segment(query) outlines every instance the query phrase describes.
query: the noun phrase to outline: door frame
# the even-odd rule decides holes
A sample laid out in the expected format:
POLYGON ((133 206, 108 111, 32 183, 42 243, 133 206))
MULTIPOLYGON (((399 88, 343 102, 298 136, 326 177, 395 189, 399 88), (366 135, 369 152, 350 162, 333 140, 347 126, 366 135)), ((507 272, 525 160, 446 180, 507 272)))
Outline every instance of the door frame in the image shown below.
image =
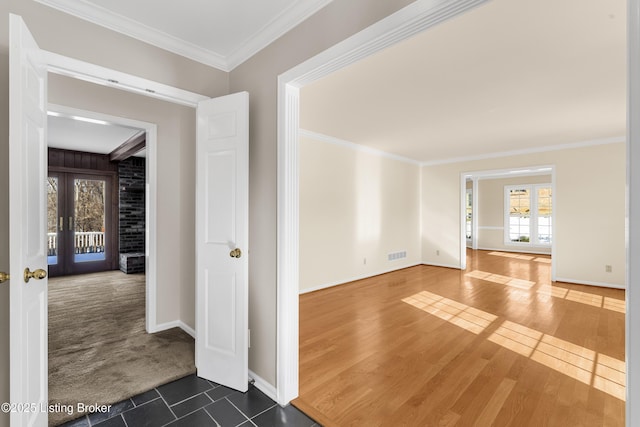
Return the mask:
POLYGON ((49 103, 48 110, 65 116, 77 116, 105 122, 110 124, 140 129, 146 131, 145 204, 145 289, 145 326, 148 333, 159 332, 157 317, 157 262, 156 258, 157 254, 157 124, 121 117, 55 104, 49 103))
MULTIPOLYGON (((472 249, 478 249, 477 241, 478 227, 477 221, 478 203, 478 189, 480 180, 530 176, 551 175, 552 197, 552 221, 553 227, 552 231, 555 236, 556 230, 556 170, 555 165, 539 165, 541 166, 522 167, 518 167, 510 169, 503 169, 479 171, 463 172, 460 175, 461 211, 460 210, 461 233, 460 258, 460 269, 465 270, 467 266, 467 243, 465 235, 465 229, 466 225, 465 216, 466 183, 467 179, 471 179, 473 183, 473 205, 472 236, 473 244, 472 249)), ((551 248, 551 280, 556 281, 556 262, 555 258, 556 250, 556 239, 552 237, 551 248)), ((522 250, 528 250, 527 247, 522 250)))
MULTIPOLYGON (((49 277, 77 274, 83 274, 114 269, 118 267, 117 245, 118 241, 117 222, 119 207, 117 190, 118 191, 117 175, 116 171, 82 170, 69 171, 59 167, 48 166, 48 177, 55 176, 58 182, 56 219, 60 219, 63 224, 63 230, 58 230, 58 239, 57 264, 48 264, 49 277), (74 233, 69 226, 69 222, 64 221, 69 217, 75 207, 73 201, 73 182, 77 179, 97 179, 105 182, 105 204, 104 215, 105 224, 104 249, 105 259, 87 262, 75 262, 74 243, 74 233)), ((56 220, 56 226, 58 229, 60 224, 56 220)))
POLYGON ((397 43, 407 39, 427 29, 485 3, 490 0, 416 0, 416 1, 278 76, 277 109, 277 301, 277 330, 276 359, 277 403, 285 405, 298 396, 299 361, 298 357, 299 303, 299 122, 300 88, 397 43))

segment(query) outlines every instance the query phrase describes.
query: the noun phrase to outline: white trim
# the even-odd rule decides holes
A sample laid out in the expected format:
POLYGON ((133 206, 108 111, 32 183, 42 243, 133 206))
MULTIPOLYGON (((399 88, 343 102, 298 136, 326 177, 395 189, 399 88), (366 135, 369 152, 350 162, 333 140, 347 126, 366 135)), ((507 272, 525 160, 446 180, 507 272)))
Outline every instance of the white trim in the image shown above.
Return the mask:
POLYGON ((553 213, 555 209, 555 196, 552 183, 542 183, 538 184, 514 184, 504 185, 503 193, 504 201, 503 218, 504 224, 509 224, 503 227, 503 244, 506 246, 521 247, 531 247, 550 248, 553 241, 555 226, 553 213), (529 203, 530 207, 529 222, 529 242, 510 241, 510 200, 509 194, 511 190, 518 189, 524 188, 529 190, 529 203), (552 188, 551 199, 552 212, 551 227, 551 242, 547 244, 535 243, 538 239, 538 220, 540 216, 538 213, 538 188, 552 188))
MULTIPOLYGON (((556 194, 557 196, 556 185, 556 168, 552 167, 551 175, 552 197, 552 235, 556 234, 557 223, 556 219, 557 203, 556 194)), ((551 279, 552 281, 556 280, 557 263, 555 259, 555 254, 557 254, 557 247, 556 238, 551 238, 551 253, 552 257, 551 266, 551 279)))
POLYGON ((475 250, 478 248, 478 234, 479 228, 478 224, 479 220, 479 211, 478 207, 479 203, 479 181, 476 177, 472 177, 472 199, 473 197, 472 206, 472 249, 475 250))
POLYGON ((417 266, 422 264, 422 262, 415 263, 411 263, 403 266, 399 266, 389 269, 367 274, 357 276, 346 279, 331 282, 315 286, 311 288, 300 289, 299 292, 300 295, 317 291, 333 287, 347 284, 353 282, 397 271, 417 266))
POLYGON ((407 163, 418 166, 420 166, 420 162, 401 156, 390 153, 384 151, 345 140, 303 129, 299 129, 299 137, 306 137, 313 140, 339 146, 345 148, 378 156, 407 163))
POLYGON ((460 219, 460 236, 461 242, 459 248, 460 252, 459 257, 459 261, 460 263, 458 269, 465 270, 467 265, 466 250, 467 250, 466 229, 466 186, 467 176, 461 172, 460 177, 460 185, 459 196, 461 200, 460 205, 460 213, 459 211, 460 219))
POLYGON ((578 279, 557 278, 552 282, 561 282, 573 284, 583 285, 590 286, 603 287, 617 289, 626 289, 625 285, 614 284, 602 282, 587 281, 578 279))
POLYGON ((502 226, 478 226, 478 229, 481 230, 504 230, 504 227, 502 226))
POLYGON ((626 349, 625 354, 627 366, 626 375, 626 414, 625 418, 627 427, 640 425, 640 290, 638 286, 640 282, 640 114, 640 36, 640 0, 628 0, 627 24, 627 145, 626 198, 627 202, 626 223, 626 302, 626 322, 625 327, 626 349))
POLYGON ((248 370, 248 377, 254 381, 254 386, 264 393, 267 396, 274 401, 277 401, 277 391, 275 387, 261 377, 251 370, 248 370))
POLYGON ((221 55, 192 43, 166 33, 95 4, 80 0, 34 0, 40 3, 81 19, 163 49, 213 67, 226 71, 227 66, 225 58, 221 55))
POLYGON ((280 77, 282 82, 299 88, 318 80, 330 74, 395 44, 409 38, 445 21, 487 2, 489 0, 417 0, 405 7, 315 56, 283 73, 280 77))
POLYGON ((170 86, 140 77, 107 68, 47 51, 42 51, 47 64, 49 72, 62 75, 97 84, 151 97, 170 102, 195 108, 200 101, 209 99, 209 97, 170 86))
POLYGON ((144 130, 146 134, 146 153, 145 198, 145 236, 145 325, 147 332, 154 332, 157 327, 157 206, 157 125, 152 123, 85 110, 49 103, 47 110, 71 116, 77 116, 104 121, 109 123, 144 130))
POLYGON ((298 396, 299 361, 298 357, 299 347, 298 337, 299 329, 299 300, 298 296, 299 286, 299 138, 298 134, 299 124, 299 89, 278 79, 278 148, 277 236, 277 352, 276 357, 277 401, 282 407, 298 396))
POLYGON ((226 71, 231 71, 244 62, 298 25, 334 0, 308 0, 303 2, 297 2, 288 8, 257 32, 253 35, 233 52, 226 56, 226 71))
POLYGON ((156 325, 155 329, 153 331, 149 331, 149 333, 155 333, 171 329, 176 327, 181 329, 190 336, 195 339, 195 329, 189 326, 181 320, 175 320, 173 321, 167 322, 160 324, 156 325))
POLYGON ((81 0, 34 0, 40 3, 89 22, 198 62, 224 71, 229 72, 287 32, 330 3, 333 0, 308 0, 304 2, 295 2, 238 46, 235 51, 226 55, 198 45, 149 26, 96 4, 81 0))
MULTIPOLYGON (((473 186, 473 180, 472 182, 472 188, 465 188, 465 235, 466 243, 467 247, 473 247, 474 229, 474 220, 475 214, 473 210, 474 203, 473 186), (467 224, 466 215, 467 214, 466 209, 469 203, 469 195, 471 195, 471 204, 470 202, 471 213, 470 230, 470 237, 467 238, 466 235, 467 228, 466 227, 467 224)), ((467 183, 465 179, 465 187, 467 187, 467 183)))
POLYGON ((441 263, 431 263, 433 262, 425 263, 423 261, 422 265, 436 267, 447 268, 459 270, 464 270, 467 268, 462 268, 458 265, 445 264, 441 263))
MULTIPOLYGON (((551 175, 552 199, 552 226, 556 224, 555 210, 556 202, 556 170, 555 165, 538 165, 540 166, 523 167, 511 169, 478 171, 472 172, 461 172, 461 185, 463 185, 467 178, 476 179, 482 179, 512 177, 539 175, 551 175)), ((554 281, 556 276, 556 262, 554 254, 556 254, 556 239, 552 239, 550 247, 551 251, 551 280, 554 281)), ((466 266, 466 238, 460 246, 461 265, 466 266)), ((499 227, 483 226, 478 229, 500 229, 504 232, 508 231, 508 227, 499 227)), ((464 211, 462 211, 459 220, 463 225, 465 221, 464 211)), ((482 250, 509 251, 508 249, 489 249, 477 248, 482 250)), ((515 249, 512 252, 524 252, 527 250, 515 249)), ((461 188, 461 194, 465 191, 466 185, 461 188)), ((532 247, 532 245, 525 245, 520 246, 514 245, 520 247, 532 247)), ((535 247, 547 248, 544 246, 536 245, 535 247)), ((546 252, 545 255, 550 255, 546 252)))
POLYGON ((521 250, 519 249, 496 248, 488 247, 479 247, 478 250, 489 251, 503 252, 514 253, 524 253, 538 255, 551 255, 551 248, 546 248, 550 251, 548 252, 542 252, 534 250, 528 249, 521 250))
POLYGON ((514 156, 545 152, 582 148, 617 143, 625 143, 625 136, 615 136, 613 137, 570 143, 547 146, 530 148, 500 152, 490 153, 479 155, 454 158, 422 162, 421 166, 433 166, 446 164, 472 161, 514 156))
POLYGON ((299 169, 298 149, 299 109, 299 88, 394 44, 419 33, 437 24, 485 3, 488 0, 417 0, 409 5, 293 68, 278 77, 277 125, 278 135, 278 167, 277 274, 277 354, 276 359, 278 404, 285 405, 298 395, 298 357, 299 259, 299 189, 298 185, 299 169))

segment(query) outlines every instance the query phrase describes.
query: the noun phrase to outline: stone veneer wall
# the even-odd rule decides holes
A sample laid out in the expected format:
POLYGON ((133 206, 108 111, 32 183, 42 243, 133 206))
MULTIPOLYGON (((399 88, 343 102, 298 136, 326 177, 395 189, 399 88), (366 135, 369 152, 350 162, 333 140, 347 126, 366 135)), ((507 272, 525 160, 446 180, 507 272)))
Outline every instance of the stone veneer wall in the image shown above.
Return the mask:
MULTIPOLYGON (((119 181, 119 254, 139 253, 144 254, 145 246, 145 158, 140 158, 131 157, 120 162, 118 167, 119 181)), ((144 271, 144 262, 132 264, 130 268, 124 267, 127 273, 144 271)), ((123 270, 122 256, 120 256, 120 266, 123 270)))

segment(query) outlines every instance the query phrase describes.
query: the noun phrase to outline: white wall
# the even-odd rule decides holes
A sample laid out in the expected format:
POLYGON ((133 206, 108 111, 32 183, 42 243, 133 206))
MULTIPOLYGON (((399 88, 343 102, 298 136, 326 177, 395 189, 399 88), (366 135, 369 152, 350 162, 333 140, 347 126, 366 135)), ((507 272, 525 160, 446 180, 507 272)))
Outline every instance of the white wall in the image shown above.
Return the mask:
POLYGON ((314 290, 418 264, 421 260, 419 228, 419 181, 420 166, 351 147, 347 147, 320 141, 303 136, 300 142, 300 292, 314 290), (387 254, 406 250, 407 258, 389 261, 387 254))
POLYGON ((460 173, 546 165, 555 165, 556 171, 555 207, 556 217, 554 236, 556 243, 555 259, 557 279, 580 283, 619 286, 624 286, 626 258, 625 253, 625 144, 623 142, 589 147, 422 167, 422 236, 423 262, 427 264, 460 266, 460 173), (605 265, 612 265, 612 273, 605 272, 605 265))
POLYGON ((478 205, 477 209, 478 221, 478 249, 497 249, 505 251, 528 252, 547 254, 551 254, 551 247, 538 246, 506 245, 504 242, 504 187, 510 185, 551 183, 552 179, 551 175, 515 177, 497 179, 478 179, 478 205))

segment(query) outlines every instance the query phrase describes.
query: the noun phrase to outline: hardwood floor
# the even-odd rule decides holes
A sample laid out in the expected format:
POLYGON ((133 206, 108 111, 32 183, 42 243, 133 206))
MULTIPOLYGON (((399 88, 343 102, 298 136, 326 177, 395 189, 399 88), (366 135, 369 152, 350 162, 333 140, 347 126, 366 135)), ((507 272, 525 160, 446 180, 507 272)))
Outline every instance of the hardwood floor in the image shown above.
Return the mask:
POLYGON ((300 296, 300 397, 292 403, 326 426, 624 426, 625 336, 624 291, 611 289, 550 282, 550 258, 545 256, 469 250, 467 271, 427 266, 418 266, 300 296))

